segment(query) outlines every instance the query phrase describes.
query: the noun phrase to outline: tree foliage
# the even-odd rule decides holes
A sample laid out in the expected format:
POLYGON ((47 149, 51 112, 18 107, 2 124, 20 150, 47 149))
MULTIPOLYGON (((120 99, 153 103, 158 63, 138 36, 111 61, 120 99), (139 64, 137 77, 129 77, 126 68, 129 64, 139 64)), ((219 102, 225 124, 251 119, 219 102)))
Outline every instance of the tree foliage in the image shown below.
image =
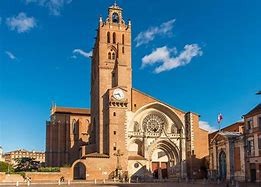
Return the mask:
POLYGON ((0 162, 0 172, 12 173, 14 170, 14 168, 12 167, 13 166, 5 162, 0 162))
POLYGON ((16 158, 14 159, 16 163, 15 167, 14 165, 15 172, 26 171, 37 171, 40 166, 40 162, 39 161, 35 161, 35 159, 33 158, 23 157, 21 158, 16 158))

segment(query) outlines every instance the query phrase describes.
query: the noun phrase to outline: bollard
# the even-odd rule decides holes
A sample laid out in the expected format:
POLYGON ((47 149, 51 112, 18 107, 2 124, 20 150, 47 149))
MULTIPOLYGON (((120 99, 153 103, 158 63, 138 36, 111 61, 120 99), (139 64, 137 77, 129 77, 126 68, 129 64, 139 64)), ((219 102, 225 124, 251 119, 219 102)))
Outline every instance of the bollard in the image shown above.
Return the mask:
POLYGON ((105 179, 103 179, 103 183, 105 184, 105 179))
POLYGON ((128 183, 132 182, 131 181, 131 179, 129 177, 128 183))
POLYGON ((136 179, 136 183, 140 182, 139 181, 138 176, 136 179))
POLYGON ((70 180, 68 178, 68 185, 70 185, 70 180))
POLYGON ((19 182, 17 180, 16 185, 18 187, 19 186, 19 182))
POLYGON ((58 185, 61 185, 61 182, 59 178, 58 183, 58 185))
POLYGON ((96 185, 97 182, 95 178, 94 182, 96 185))
POLYGON ((30 186, 30 181, 28 180, 27 182, 27 186, 30 186))
POLYGON ((114 176, 113 180, 115 184, 116 181, 116 178, 114 176))
POLYGON ((239 183, 240 182, 236 181, 236 187, 239 187, 239 183))

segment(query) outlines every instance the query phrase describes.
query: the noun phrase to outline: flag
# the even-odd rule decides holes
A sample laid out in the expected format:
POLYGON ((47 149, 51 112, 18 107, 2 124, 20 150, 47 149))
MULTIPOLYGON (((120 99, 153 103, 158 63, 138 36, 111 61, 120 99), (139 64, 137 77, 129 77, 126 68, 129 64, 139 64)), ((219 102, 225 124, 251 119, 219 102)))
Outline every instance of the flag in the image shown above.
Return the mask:
POLYGON ((220 113, 219 113, 217 118, 217 122, 220 124, 223 118, 222 114, 220 113))

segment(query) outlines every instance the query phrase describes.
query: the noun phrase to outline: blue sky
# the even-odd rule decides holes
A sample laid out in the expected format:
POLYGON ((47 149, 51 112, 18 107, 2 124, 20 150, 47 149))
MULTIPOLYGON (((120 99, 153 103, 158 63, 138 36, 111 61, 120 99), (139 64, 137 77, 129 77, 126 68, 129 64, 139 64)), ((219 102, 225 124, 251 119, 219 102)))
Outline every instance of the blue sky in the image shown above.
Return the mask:
MULTIPOLYGON (((135 1, 119 0, 118 4, 124 9, 124 20, 132 20, 132 39, 133 87, 185 111, 193 111, 201 115, 201 120, 205 125, 217 128, 217 114, 221 112, 224 118, 222 125, 228 125, 242 119, 240 117, 261 101, 260 97, 255 95, 256 91, 261 89, 261 56, 260 51, 261 15, 260 11, 261 1, 257 0, 246 1, 242 0, 200 0, 196 1, 188 0, 177 1, 173 0, 149 0, 135 1)), ((107 15, 107 8, 115 2, 112 0, 1 0, 0 5, 0 144, 6 152, 18 148, 45 150, 45 121, 49 119, 50 107, 53 100, 58 106, 79 107, 90 107, 90 60, 88 56, 93 46, 98 20, 100 15, 105 19, 107 15)))

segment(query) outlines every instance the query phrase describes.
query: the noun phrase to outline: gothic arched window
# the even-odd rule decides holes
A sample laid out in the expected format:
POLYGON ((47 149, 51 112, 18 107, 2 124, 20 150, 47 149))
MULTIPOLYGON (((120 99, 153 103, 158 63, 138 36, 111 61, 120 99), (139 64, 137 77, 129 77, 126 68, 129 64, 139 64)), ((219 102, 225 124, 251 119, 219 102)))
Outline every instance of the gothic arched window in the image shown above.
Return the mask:
POLYGON ((171 133, 172 133, 176 134, 177 132, 177 128, 174 123, 173 125, 172 123, 171 129, 171 133))
POLYGON ((133 131, 135 132, 139 132, 139 126, 138 122, 135 122, 134 125, 133 131))
POLYGON ((111 59, 111 52, 109 52, 108 55, 108 59, 111 59))
POLYGON ((116 33, 114 31, 113 36, 113 44, 117 43, 116 42, 116 33))
POLYGON ((110 43, 110 32, 107 32, 107 43, 110 43))
POLYGON ((122 34, 122 42, 123 46, 125 41, 124 40, 124 34, 122 34))
POLYGON ((112 59, 115 60, 115 53, 113 51, 112 55, 112 59))
POLYGON ((71 130, 72 134, 74 134, 75 136, 76 132, 76 121, 75 118, 72 122, 71 126, 71 130))

